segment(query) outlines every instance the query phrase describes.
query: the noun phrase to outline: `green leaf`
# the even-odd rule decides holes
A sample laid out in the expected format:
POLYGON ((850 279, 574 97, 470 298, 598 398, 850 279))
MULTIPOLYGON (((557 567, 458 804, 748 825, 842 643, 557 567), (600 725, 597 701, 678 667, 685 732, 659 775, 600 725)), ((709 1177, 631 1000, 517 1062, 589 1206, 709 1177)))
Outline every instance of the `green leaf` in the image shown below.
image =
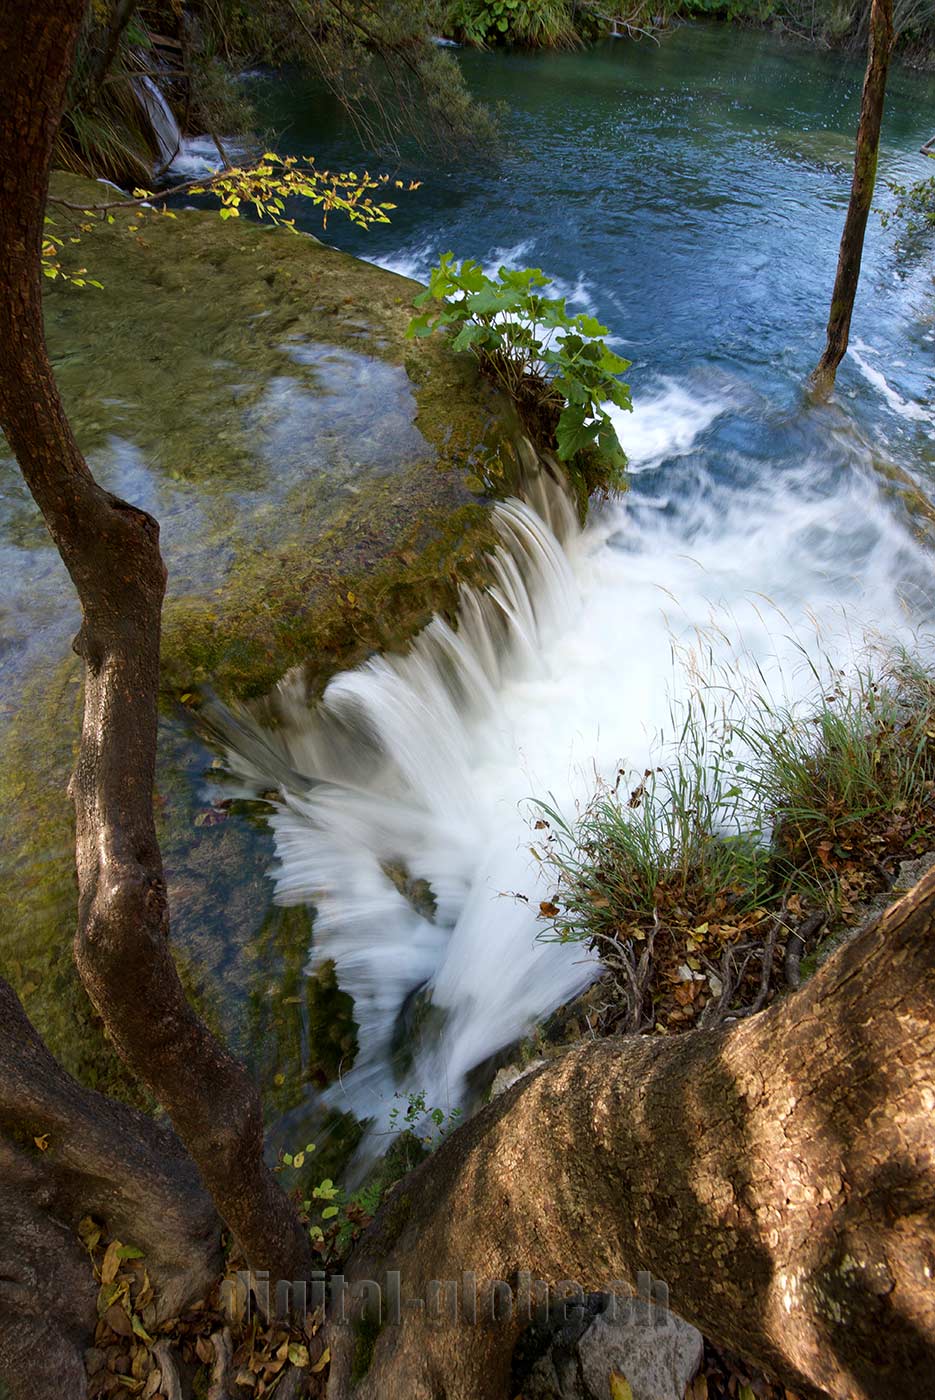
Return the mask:
POLYGON ((561 414, 556 427, 556 440, 559 458, 566 461, 571 459, 581 450, 591 445, 597 436, 600 425, 596 422, 586 422, 587 414, 583 407, 576 405, 568 405, 561 414))
POLYGON ((468 350, 472 345, 488 339, 488 328, 473 322, 467 322, 452 342, 452 348, 457 351, 468 350))
POLYGON ((146 1330, 140 1318, 135 1313, 131 1315, 131 1325, 133 1333, 139 1337, 147 1344, 152 1344, 154 1339, 146 1330))
POLYGON ((579 314, 575 319, 575 324, 583 335, 589 337, 601 337, 608 334, 608 328, 603 325, 594 317, 586 314, 579 314))

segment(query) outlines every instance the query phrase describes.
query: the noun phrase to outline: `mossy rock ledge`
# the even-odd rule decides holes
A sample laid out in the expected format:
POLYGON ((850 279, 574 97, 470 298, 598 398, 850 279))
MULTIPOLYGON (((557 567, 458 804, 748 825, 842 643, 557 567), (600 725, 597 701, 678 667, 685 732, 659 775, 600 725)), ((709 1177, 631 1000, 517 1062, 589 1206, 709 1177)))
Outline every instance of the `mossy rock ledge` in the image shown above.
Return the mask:
MULTIPOLYGON (((260 954, 269 920, 269 834, 261 820, 234 812, 215 825, 204 820, 203 775, 213 756, 198 742, 177 701, 207 685, 225 701, 251 701, 300 663, 318 690, 332 673, 374 651, 403 647, 435 610, 453 610, 461 582, 483 582, 495 537, 488 505, 510 477, 515 424, 509 406, 478 374, 470 357, 453 355, 442 339, 405 340, 416 283, 302 236, 242 220, 222 222, 214 211, 114 211, 115 222, 81 229, 82 215, 51 206, 66 271, 85 268, 104 288, 50 281, 46 303, 47 338, 57 377, 79 442, 101 484, 148 510, 160 521, 169 578, 163 628, 163 717, 156 794, 178 949, 200 999, 241 1050, 268 1036, 277 996, 286 997, 305 952, 296 945, 280 964, 260 954), (263 1031, 248 1010, 261 999, 263 1031)), ((71 815, 65 789, 78 731, 80 672, 69 645, 79 620, 72 589, 12 461, 0 455, 0 550, 7 582, 0 620, 0 965, 54 1051, 81 1079, 131 1093, 104 1044, 70 966, 75 905, 71 815)), ((58 173, 51 193, 78 206, 101 204, 109 187, 58 173)), ((285 1063, 263 1066, 274 1080, 285 1063)))

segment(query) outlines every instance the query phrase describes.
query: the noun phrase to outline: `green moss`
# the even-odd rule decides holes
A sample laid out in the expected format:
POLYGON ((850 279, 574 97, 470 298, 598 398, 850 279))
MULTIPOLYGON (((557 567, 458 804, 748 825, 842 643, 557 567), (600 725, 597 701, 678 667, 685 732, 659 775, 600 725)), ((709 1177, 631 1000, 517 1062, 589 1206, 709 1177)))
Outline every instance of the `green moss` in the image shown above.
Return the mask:
POLYGON ((357 1386, 368 1374, 372 1364, 374 1350, 382 1328, 381 1319, 372 1317, 369 1310, 365 1307, 364 1311, 353 1320, 354 1348, 351 1372, 351 1386, 357 1386))
MULTIPOLYGON (((352 1012, 325 972, 305 982, 312 926, 307 911, 273 909, 267 875, 274 846, 261 812, 236 803, 216 806, 205 793, 213 759, 177 699, 208 685, 225 700, 261 697, 291 667, 302 665, 313 689, 372 651, 401 648, 435 611, 453 612, 460 583, 487 580, 487 552, 496 543, 486 502, 509 488, 516 464, 507 440, 516 427, 510 409, 479 377, 469 357, 453 356, 445 345, 404 341, 416 284, 303 238, 241 222, 235 228, 208 212, 185 212, 175 218, 120 213, 114 226, 96 225, 69 254, 105 285, 103 291, 51 283, 46 304, 47 333, 56 373, 78 439, 101 483, 152 511, 160 521, 169 577, 163 632, 163 699, 155 800, 180 968, 191 995, 232 1045, 254 1063, 274 1113, 297 1112, 312 1082, 321 1083, 356 1046, 352 1012)), ((72 815, 66 789, 80 727, 81 670, 68 645, 80 619, 74 595, 14 464, 0 457, 0 542, 22 553, 0 624, 0 965, 55 1054, 82 1081, 143 1103, 141 1093, 107 1046, 75 974, 71 954, 76 904, 72 815)), ((100 202, 103 187, 71 176, 55 176, 53 192, 78 204, 100 202)), ((52 209, 61 234, 70 233, 69 214, 52 209)))

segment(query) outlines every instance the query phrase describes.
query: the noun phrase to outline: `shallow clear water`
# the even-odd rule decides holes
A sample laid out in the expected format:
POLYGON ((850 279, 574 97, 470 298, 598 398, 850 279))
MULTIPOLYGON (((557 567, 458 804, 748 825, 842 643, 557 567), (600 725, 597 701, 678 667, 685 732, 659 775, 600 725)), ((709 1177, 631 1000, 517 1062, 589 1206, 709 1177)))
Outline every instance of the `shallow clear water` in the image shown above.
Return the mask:
MULTIPOLYGON (((444 658, 418 650, 404 669, 379 662, 334 681, 319 717, 297 708, 277 740, 330 785, 285 796, 276 822, 279 899, 320 908, 317 957, 334 957, 363 1014, 362 1055, 334 1096, 357 1111, 385 1117, 395 1086, 447 1103, 461 1096, 465 1072, 578 987, 590 972, 580 949, 543 947, 537 903, 550 893, 532 854, 528 797, 550 797, 570 815, 602 776, 646 763, 689 685, 678 655, 706 653, 736 679, 762 670, 774 692, 795 698, 812 682, 806 658, 845 666, 868 634, 914 641, 932 616, 930 525, 907 484, 931 485, 933 458, 933 286, 930 259, 900 262, 876 217, 871 224, 850 353, 831 406, 810 408, 802 384, 819 357, 847 195, 861 76, 859 65, 761 34, 709 27, 683 29, 656 45, 619 43, 581 54, 463 56, 466 76, 478 96, 506 102, 504 162, 495 169, 470 158, 456 167, 412 166, 425 186, 404 198, 390 228, 361 233, 334 228, 329 237, 387 266, 420 277, 445 249, 487 264, 540 265, 575 303, 604 318, 629 359, 636 411, 617 424, 634 473, 629 497, 594 512, 585 534, 563 530, 564 575, 542 568, 555 543, 531 545, 519 566, 525 598, 493 642, 464 628, 444 658), (387 1064, 394 1015, 407 994, 425 980, 439 1019, 402 1079, 387 1064), (383 866, 397 857, 437 894, 436 925, 406 905, 383 866), (363 775, 346 732, 375 760, 363 775), (481 695, 465 682, 480 669, 490 684, 481 695), (346 738, 328 748, 336 717, 346 738)), ((892 79, 880 168, 880 203, 890 198, 883 182, 928 173, 917 146, 935 130, 935 83, 898 69, 892 79)), ((271 118, 288 111, 285 145, 333 165, 361 158, 339 123, 324 143, 303 128, 304 112, 320 122, 321 97, 297 82, 269 90, 271 118)))

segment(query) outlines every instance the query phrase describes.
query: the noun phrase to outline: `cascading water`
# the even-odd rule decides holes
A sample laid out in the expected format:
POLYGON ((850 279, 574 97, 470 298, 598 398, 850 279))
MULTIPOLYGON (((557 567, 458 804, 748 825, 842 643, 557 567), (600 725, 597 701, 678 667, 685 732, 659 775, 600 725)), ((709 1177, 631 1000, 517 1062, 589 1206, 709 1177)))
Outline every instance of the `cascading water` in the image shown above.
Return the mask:
POLYGON ((138 98, 149 120, 159 151, 159 169, 166 169, 174 160, 178 154, 182 144, 181 132, 170 105, 154 80, 146 75, 134 80, 134 87, 138 98))
MULTIPOLYGON (((542 495, 498 508, 502 542, 497 581, 487 594, 465 594, 456 630, 437 620, 404 658, 380 658, 335 679, 311 711, 297 681, 279 695, 280 723, 268 734, 245 722, 231 731, 232 761, 260 792, 276 786, 277 899, 316 906, 312 962, 332 956, 362 1019, 358 1060, 329 1093, 344 1106, 385 1121, 394 1090, 424 1092, 430 1105, 458 1102, 466 1073, 584 982, 594 970, 582 948, 542 943, 539 903, 554 892, 534 855, 532 797, 570 814, 621 767, 643 771, 698 681, 674 659, 691 651, 742 691, 746 678, 791 701, 811 693, 814 665, 846 665, 870 628, 887 640, 910 640, 932 620, 932 559, 903 488, 911 480, 932 494, 931 265, 893 256, 890 238, 871 220, 850 354, 839 371, 836 407, 807 405, 802 388, 819 355, 848 192, 862 69, 840 57, 789 49, 770 35, 691 26, 655 46, 608 44, 578 55, 462 54, 473 93, 505 107, 502 161, 418 166, 424 186, 383 231, 333 227, 341 246, 424 282, 440 253, 547 270, 557 294, 609 324, 629 360, 636 412, 618 423, 633 475, 629 496, 593 511, 585 531, 542 495)), ((917 146, 931 135, 931 83, 897 69, 891 75, 877 195, 926 174, 917 146)), ((290 150, 353 169, 360 150, 343 128, 322 140, 320 109, 300 79, 296 90, 270 85, 271 118, 290 150)))
POLYGON ((539 903, 553 892, 534 855, 530 797, 545 798, 569 815, 592 793, 596 774, 612 777, 618 766, 643 768, 688 682, 671 660, 672 648, 698 638, 739 678, 757 668, 785 696, 803 692, 801 644, 842 662, 863 638, 862 615, 891 637, 908 636, 914 620, 930 613, 930 554, 887 507, 861 444, 845 436, 848 467, 817 461, 730 487, 707 473, 690 451, 741 391, 664 383, 625 426, 635 484, 629 498, 607 504, 581 533, 566 498, 548 477, 539 477, 526 496, 495 508, 500 538, 493 583, 485 592, 463 591, 457 630, 437 617, 403 657, 379 657, 332 679, 319 706, 309 709, 298 679, 279 688, 280 727, 266 734, 245 722, 231 744, 230 762, 257 790, 278 783, 276 900, 316 907, 312 965, 333 958, 342 987, 354 996, 361 1052, 330 1094, 332 1101, 385 1125, 396 1092, 424 1093, 429 1105, 450 1106, 463 1100, 467 1073, 585 985, 597 968, 582 947, 543 942, 539 903), (677 510, 660 487, 682 461, 677 510))

